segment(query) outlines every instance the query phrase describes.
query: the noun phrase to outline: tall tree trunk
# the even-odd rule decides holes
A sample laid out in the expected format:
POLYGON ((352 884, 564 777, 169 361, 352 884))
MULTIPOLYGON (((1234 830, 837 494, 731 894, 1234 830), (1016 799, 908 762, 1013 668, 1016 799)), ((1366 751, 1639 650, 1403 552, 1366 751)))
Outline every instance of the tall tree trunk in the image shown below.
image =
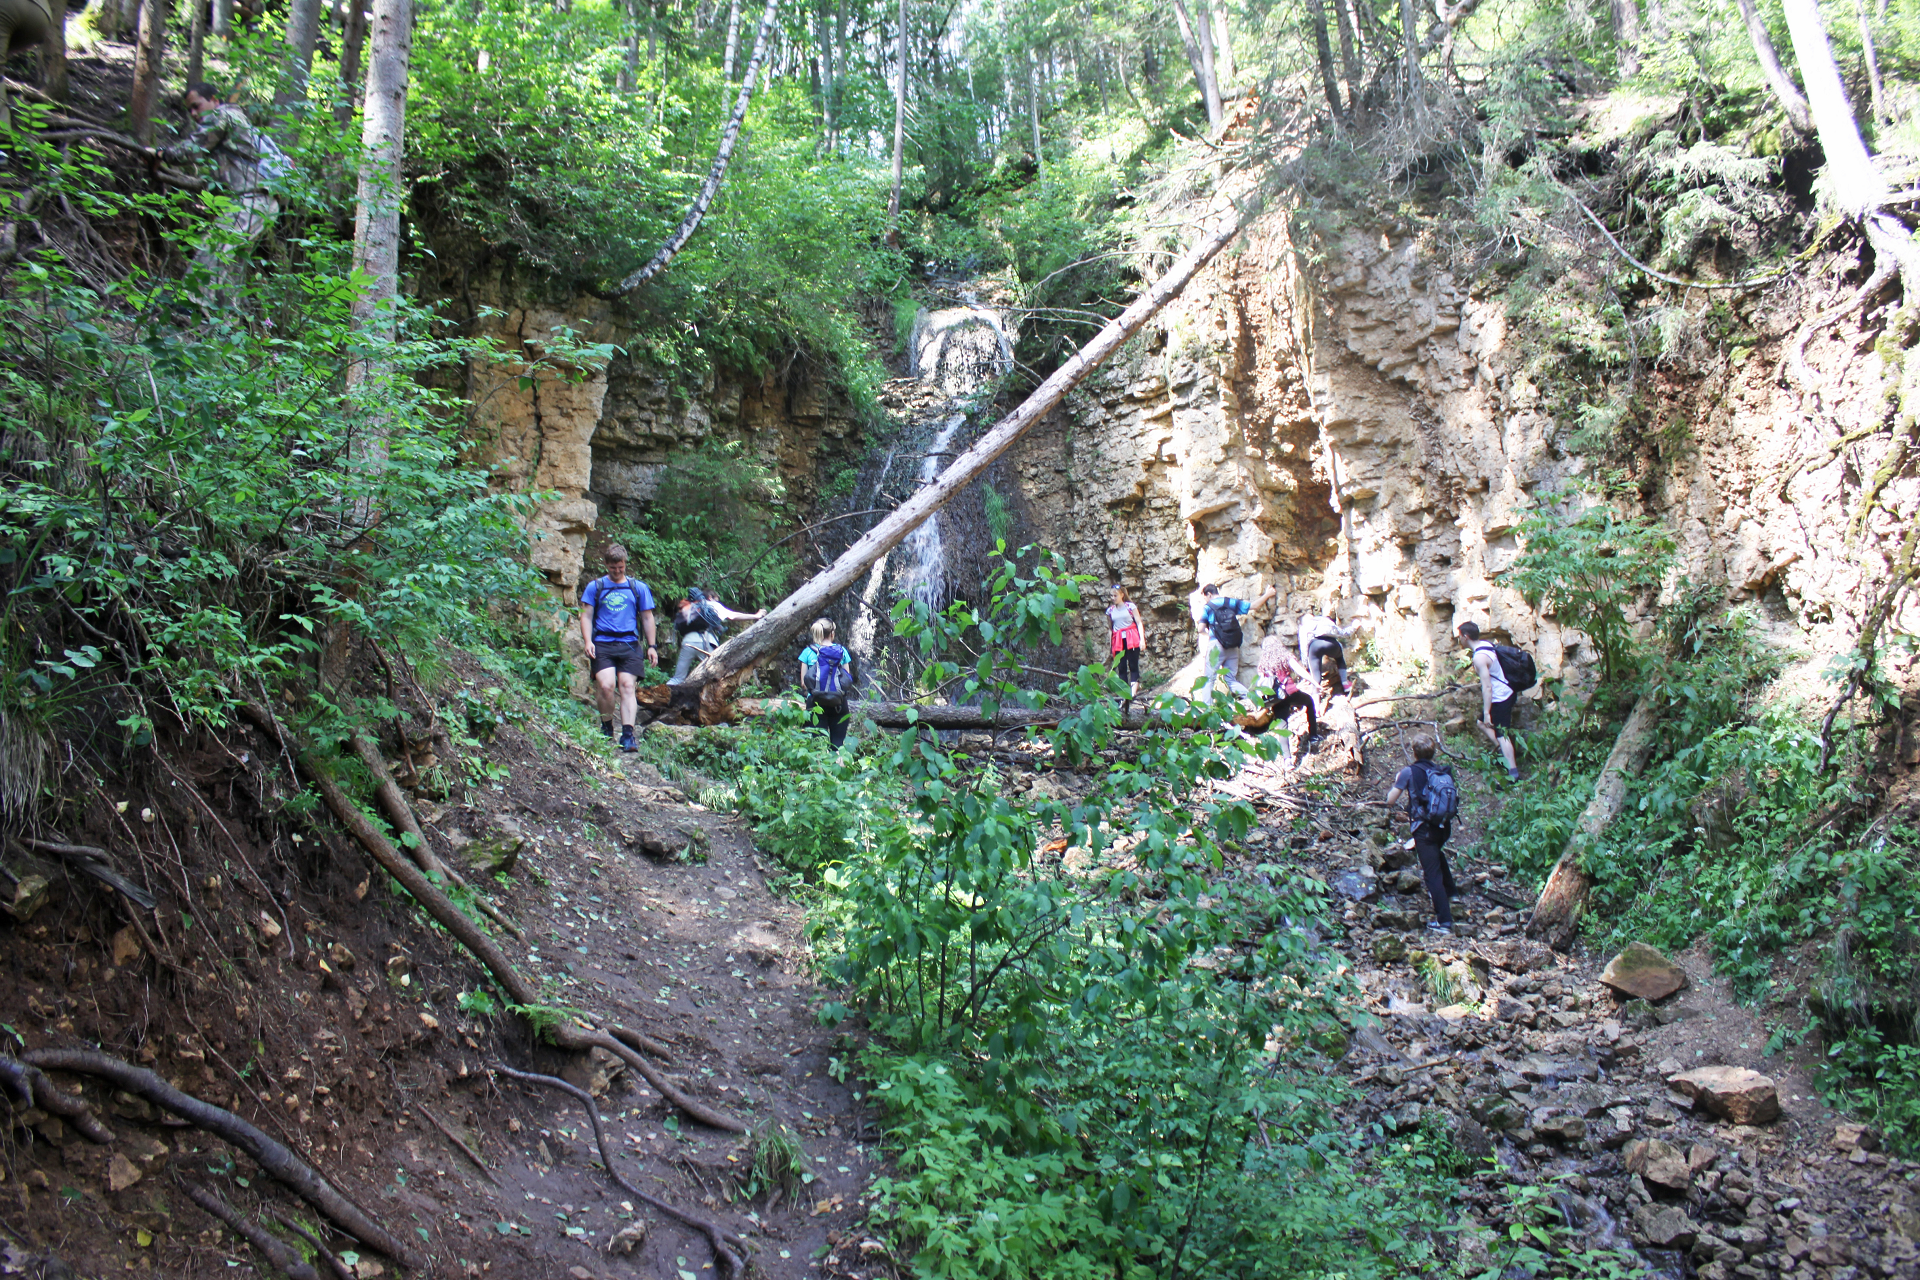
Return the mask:
POLYGON ((308 94, 308 85, 314 53, 317 46, 320 16, 320 0, 291 0, 288 11, 285 40, 286 46, 284 79, 274 98, 275 106, 281 108, 305 104, 308 94))
POLYGON ((335 123, 343 127, 350 124, 361 85, 362 62, 365 48, 368 25, 367 0, 347 0, 347 19, 339 68, 343 91, 341 99, 334 108, 335 123))
POLYGON ((1201 269, 1237 238, 1250 213, 1235 210, 1079 351, 1047 378, 1019 407, 995 424, 977 443, 954 460, 933 483, 925 486, 869 531, 835 561, 755 623, 715 651, 671 695, 675 714, 708 723, 727 717, 730 694, 747 672, 779 649, 867 571, 880 558, 972 482, 1084 378, 1179 293, 1201 269))
POLYGON ((1765 23, 1759 14, 1754 0, 1736 0, 1766 83, 1784 110, 1792 127, 1802 135, 1813 132, 1813 119, 1808 103, 1783 69, 1765 23))
POLYGON ((1356 50, 1354 26, 1348 6, 1351 0, 1333 0, 1341 49, 1342 65, 1347 84, 1348 111, 1357 110, 1363 82, 1363 70, 1356 50))
POLYGON ((1861 136, 1814 0, 1783 0, 1787 24, 1826 164, 1826 170, 1837 207, 1847 214, 1863 218, 1879 210, 1889 196, 1889 187, 1871 160, 1861 136))
POLYGON ((727 33, 723 59, 723 79, 726 84, 731 85, 737 53, 740 15, 740 0, 731 0, 727 33))
POLYGON ((1864 62, 1869 80, 1871 114, 1877 126, 1886 124, 1890 118, 1886 108, 1882 78, 1878 63, 1870 16, 1864 0, 1855 0, 1856 17, 1862 44, 1864 62))
POLYGON ((908 19, 907 0, 899 0, 898 10, 897 75, 892 160, 892 183, 888 209, 888 242, 895 245, 899 243, 898 223, 904 166, 904 144, 908 69, 908 19))
POLYGON ((735 148, 759 78, 759 73, 768 50, 770 33, 777 13, 778 0, 767 0, 760 23, 753 53, 744 75, 733 112, 723 132, 709 175, 681 224, 648 263, 621 281, 613 292, 601 296, 617 297, 630 292, 662 270, 691 238, 718 193, 735 148))
POLYGON ((1574 832, 1552 870, 1537 901, 1527 927, 1528 935, 1547 940, 1554 948, 1564 950, 1572 942, 1593 880, 1581 864, 1586 854, 1624 807, 1630 781, 1644 769, 1655 744, 1654 733, 1659 721, 1659 706, 1653 695, 1641 696, 1617 737, 1574 832))
POLYGON ((1611 0, 1612 27, 1617 49, 1618 78, 1625 79, 1637 74, 1639 67, 1640 18, 1637 0, 1611 0))
POLYGON ((1320 68, 1323 90, 1334 119, 1338 121, 1345 113, 1333 60, 1325 9, 1325 0, 1308 0, 1307 6, 1320 68))
POLYGON ((205 0, 189 0, 193 5, 189 29, 188 55, 185 81, 190 84, 204 79, 204 51, 208 6, 205 0))
POLYGON ((1204 102, 1210 127, 1216 127, 1221 123, 1222 111, 1217 82, 1215 78, 1211 52, 1211 34, 1205 24, 1195 24, 1184 0, 1174 0, 1174 10, 1178 28, 1204 102))
POLYGON ((211 28, 213 33, 225 40, 231 36, 233 0, 212 0, 212 15, 211 28))
POLYGON ((1647 0, 1646 9, 1646 31, 1653 41, 1657 42, 1665 39, 1669 31, 1662 0, 1647 0))
MULTIPOLYGON (((404 164, 405 113, 413 28, 413 0, 373 0, 368 73, 363 104, 362 156, 358 184, 353 258, 353 270, 367 281, 352 303, 353 328, 369 343, 392 337, 400 251, 400 215, 405 193, 404 164)), ((384 470, 389 449, 384 424, 365 421, 355 442, 352 461, 365 472, 384 470)), ((351 392, 382 371, 364 357, 348 365, 348 387, 351 392)))
POLYGON ((1418 18, 1415 0, 1400 0, 1400 8, 1402 29, 1404 87, 1407 100, 1410 104, 1416 129, 1425 132, 1426 108, 1424 86, 1420 64, 1420 36, 1418 30, 1418 18))
POLYGON ((42 46, 42 84, 47 95, 55 101, 65 102, 69 96, 70 84, 64 28, 67 11, 66 0, 51 0, 51 27, 47 38, 42 46))
POLYGON ((1223 98, 1238 84, 1237 66, 1231 43, 1231 33, 1224 0, 1216 4, 1206 0, 1197 0, 1203 10, 1211 10, 1212 43, 1216 85, 1223 98))
POLYGON ((140 10, 134 76, 128 111, 129 132, 142 143, 149 144, 153 141, 153 118, 163 69, 168 8, 167 0, 143 0, 140 10))
POLYGON ((1042 137, 1038 99, 1038 76, 1035 56, 1029 51, 1023 54, 1023 60, 1026 68, 1027 96, 1032 137, 1032 145, 1038 174, 1044 180, 1047 170, 1042 137))

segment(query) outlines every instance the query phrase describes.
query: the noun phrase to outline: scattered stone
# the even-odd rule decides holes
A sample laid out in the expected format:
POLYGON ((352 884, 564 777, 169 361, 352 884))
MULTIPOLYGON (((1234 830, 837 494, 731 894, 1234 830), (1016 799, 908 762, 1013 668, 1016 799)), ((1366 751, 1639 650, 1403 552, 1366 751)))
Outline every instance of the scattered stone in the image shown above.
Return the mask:
POLYGON ((1697 1176, 1717 1159, 1719 1153, 1713 1148, 1704 1144, 1696 1144, 1687 1152, 1687 1162, 1690 1173, 1697 1176))
POLYGON ((120 967, 126 967, 139 959, 144 952, 133 925, 128 925, 115 933, 111 940, 111 953, 113 965, 120 967))
POLYGON ((1328 886, 1337 894, 1353 902, 1362 902, 1374 897, 1378 891, 1377 879, 1371 869, 1362 867, 1348 869, 1337 872, 1328 881, 1328 886))
POLYGON ((1394 873, 1394 889, 1399 894, 1416 894, 1424 887, 1424 881, 1421 873, 1414 869, 1403 869, 1394 873))
POLYGON ((706 860, 710 843, 708 833, 697 823, 688 819, 675 819, 650 814, 646 822, 625 834, 627 844, 651 860, 662 862, 702 863, 706 860))
POLYGON ((258 914, 257 927, 263 941, 270 943, 281 936, 283 931, 281 925, 267 913, 263 911, 258 914))
POLYGON ((1454 1133, 1455 1145, 1461 1153, 1474 1160, 1485 1160, 1494 1153, 1494 1140, 1489 1130, 1478 1121, 1470 1117, 1463 1117, 1458 1120, 1454 1133))
POLYGON ((1618 1015, 1620 1023, 1628 1029, 1639 1031, 1648 1030, 1659 1024, 1656 1010, 1646 1001, 1637 999, 1628 1001, 1619 1008, 1618 1015))
POLYGON ((513 873, 526 839, 516 828, 506 830, 506 820, 502 819, 500 824, 502 829, 470 844, 465 854, 488 875, 505 875, 513 873))
POLYGON ((746 955, 762 968, 768 968, 777 964, 783 956, 783 943, 769 919, 755 922, 736 932, 728 941, 728 949, 746 955))
POLYGON ((1508 1098, 1497 1096, 1475 1099, 1469 1106, 1471 1116, 1488 1129, 1498 1132, 1519 1129, 1525 1124, 1525 1115, 1521 1108, 1508 1098))
POLYGON ((1377 935, 1373 942, 1372 953, 1377 963, 1386 964, 1405 960, 1408 954, 1408 947, 1404 938, 1396 934, 1377 935))
POLYGON ((1707 1066, 1668 1077, 1667 1084, 1716 1115, 1742 1125, 1765 1124, 1778 1118, 1781 1113, 1775 1081, 1749 1069, 1727 1066, 1707 1066))
POLYGON ((1475 1007, 1468 1004, 1456 1003, 1443 1006, 1435 1011, 1437 1016, 1449 1022, 1459 1021, 1473 1017, 1477 1011, 1475 1007))
POLYGON ((1585 1141, 1587 1134, 1587 1123, 1584 1118, 1573 1115, 1558 1115, 1536 1120, 1533 1126, 1536 1137, 1569 1145, 1575 1145, 1585 1141))
POLYGON ((1832 1145, 1836 1150, 1869 1153, 1879 1149, 1879 1133, 1870 1125, 1849 1122, 1837 1124, 1832 1139, 1832 1145))
POLYGON ((1364 1025, 1354 1029, 1352 1040, 1355 1047, 1366 1052, 1382 1057, 1397 1058, 1401 1056, 1376 1026, 1364 1025))
POLYGON ((142 1171, 124 1154, 116 1152, 111 1155, 108 1165, 108 1179, 111 1190, 117 1192, 125 1190, 139 1182, 143 1176, 142 1171))
POLYGON ((334 967, 342 972, 351 972, 357 963, 357 959, 353 952, 343 944, 334 941, 328 948, 328 960, 334 967))
POLYGON ((1422 1105, 1416 1101, 1409 1101, 1383 1115, 1382 1122, 1390 1132, 1406 1132, 1418 1128, 1423 1112, 1422 1105))
POLYGON ((1663 1249, 1688 1249, 1698 1239, 1699 1229, 1683 1210, 1675 1206, 1650 1204, 1636 1210, 1632 1219, 1630 1233, 1636 1242, 1663 1249))
POLYGON ((1420 918, 1410 911, 1396 908, 1384 908, 1376 912, 1373 922, 1376 928, 1390 930, 1409 931, 1419 926, 1420 918))
POLYGON ((1533 1011, 1526 1005, 1507 997, 1498 997, 1494 1003, 1493 1020, 1499 1023, 1518 1026, 1532 1026, 1534 1019, 1533 1011))
POLYGON ((1624 1163, 1629 1172, 1638 1175, 1646 1182, 1672 1191, 1684 1193, 1691 1185, 1692 1175, 1687 1159, 1678 1147, 1661 1139, 1631 1141, 1624 1151, 1624 1163))
POLYGON ((1630 944, 1610 961, 1600 977, 1600 982, 1627 998, 1657 1002, 1686 987, 1687 979, 1684 972, 1653 947, 1637 941, 1630 944))
POLYGON ((1590 1126, 1590 1136, 1598 1146, 1608 1150, 1617 1149, 1631 1140, 1636 1128, 1630 1107, 1619 1107, 1607 1113, 1605 1118, 1590 1126))

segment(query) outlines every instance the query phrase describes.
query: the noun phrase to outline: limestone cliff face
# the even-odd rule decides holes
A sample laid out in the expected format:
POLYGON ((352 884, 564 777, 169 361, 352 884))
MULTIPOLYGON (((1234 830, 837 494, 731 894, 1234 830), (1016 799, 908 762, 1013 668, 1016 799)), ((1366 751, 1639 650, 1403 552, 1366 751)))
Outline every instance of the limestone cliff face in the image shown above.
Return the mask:
MULTIPOLYGON (((1363 624, 1383 659, 1428 664, 1453 652, 1452 627, 1469 617, 1535 650, 1545 672, 1583 679, 1596 654, 1580 632, 1533 611, 1499 576, 1520 550, 1513 532, 1538 494, 1565 492, 1589 465, 1563 448, 1570 424, 1549 417, 1512 341, 1504 297, 1475 293, 1411 239, 1352 237, 1309 279, 1272 219, 1244 253, 1209 270, 1153 329, 1012 453, 1031 533, 1066 553, 1074 569, 1128 585, 1149 615, 1149 662, 1165 673, 1194 653, 1187 595, 1207 580, 1248 599, 1274 586, 1283 634, 1309 609, 1363 624)), ((1706 351, 1689 370, 1655 371, 1662 418, 1679 443, 1641 484, 1644 506, 1675 530, 1688 579, 1722 586, 1730 600, 1755 600, 1778 637, 1829 651, 1844 646, 1897 545, 1901 523, 1883 511, 1850 530, 1864 487, 1894 447, 1891 431, 1836 450, 1834 441, 1885 420, 1895 369, 1883 369, 1856 311, 1812 331, 1806 358, 1822 402, 1781 371, 1813 306, 1795 281, 1761 302, 1747 318, 1761 340, 1737 359, 1706 351)), ((1920 512, 1920 486, 1909 476, 1892 480, 1882 501, 1892 512, 1920 512)), ((1105 651, 1101 619, 1089 610, 1079 648, 1105 651)))
POLYGON ((629 353, 634 325, 619 307, 587 295, 556 296, 502 264, 483 265, 440 287, 457 299, 468 335, 492 339, 496 354, 470 359, 464 377, 472 415, 472 458, 491 467, 500 488, 542 495, 527 520, 532 558, 564 604, 575 603, 581 581, 598 570, 584 563, 588 537, 610 511, 634 516, 651 503, 673 500, 668 459, 711 438, 742 442, 750 455, 773 466, 785 483, 784 509, 796 518, 813 508, 823 474, 858 460, 861 425, 846 399, 828 388, 810 363, 796 359, 758 375, 727 370, 689 389, 629 353), (581 350, 603 343, 616 348, 610 359, 588 360, 581 350))

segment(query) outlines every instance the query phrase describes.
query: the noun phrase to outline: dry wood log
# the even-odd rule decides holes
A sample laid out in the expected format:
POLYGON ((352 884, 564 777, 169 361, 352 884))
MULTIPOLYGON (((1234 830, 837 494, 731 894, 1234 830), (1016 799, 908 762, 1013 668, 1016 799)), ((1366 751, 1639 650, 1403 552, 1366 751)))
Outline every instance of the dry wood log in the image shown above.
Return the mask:
POLYGON ((153 910, 156 900, 141 887, 132 882, 114 868, 112 856, 101 848, 19 837, 26 846, 54 854, 70 865, 119 892, 144 910, 153 910))
POLYGON ((587 1111, 604 1167, 610 1176, 625 1192, 707 1236, 723 1278, 740 1275, 748 1249, 744 1242, 718 1225, 671 1204, 642 1190, 626 1179, 617 1169, 607 1142, 597 1105, 589 1092, 556 1077, 518 1070, 496 1062, 492 1069, 511 1078, 529 1083, 536 1083, 568 1093, 581 1102, 587 1111))
POLYGON ((213 1191, 190 1182, 182 1182, 182 1186, 188 1196, 204 1210, 254 1245, 278 1269, 294 1280, 319 1280, 318 1272, 289 1246, 235 1210, 213 1191))
POLYGON ((1535 904, 1526 930, 1529 936, 1542 939, 1557 950, 1565 950, 1573 940, 1593 880, 1582 864, 1586 853, 1624 807, 1630 780, 1644 769, 1654 747, 1654 733, 1659 720, 1659 706, 1652 695, 1643 695, 1634 707, 1611 750, 1575 830, 1553 868, 1535 904))
POLYGON ((761 619, 715 650, 681 685, 671 686, 670 714, 686 722, 712 724, 731 718, 727 707, 741 679, 814 619, 878 560, 984 472, 1074 387, 1183 290, 1193 277, 1238 237, 1249 212, 1236 208, 1166 273, 944 471, 853 544, 835 562, 809 580, 761 619))
MULTIPOLYGON (((543 1004, 539 991, 513 964, 495 940, 489 936, 383 834, 337 785, 310 752, 297 748, 294 756, 339 822, 409 894, 486 968, 513 1004, 530 1007, 543 1004)), ((558 1022, 548 1030, 556 1046, 578 1052, 600 1047, 627 1062, 674 1106, 701 1123, 730 1132, 747 1132, 745 1124, 694 1099, 648 1063, 642 1055, 602 1030, 581 1028, 570 1022, 558 1022)), ((241 711, 261 729, 293 750, 296 746, 267 709, 247 702, 241 711)))
POLYGON ((128 1093, 134 1093, 226 1141, 254 1159, 262 1169, 294 1191, 348 1235, 414 1269, 421 1265, 416 1254, 333 1187, 321 1174, 287 1148, 238 1115, 180 1091, 153 1072, 107 1054, 88 1050, 40 1049, 20 1054, 20 1061, 36 1067, 99 1076, 128 1093))

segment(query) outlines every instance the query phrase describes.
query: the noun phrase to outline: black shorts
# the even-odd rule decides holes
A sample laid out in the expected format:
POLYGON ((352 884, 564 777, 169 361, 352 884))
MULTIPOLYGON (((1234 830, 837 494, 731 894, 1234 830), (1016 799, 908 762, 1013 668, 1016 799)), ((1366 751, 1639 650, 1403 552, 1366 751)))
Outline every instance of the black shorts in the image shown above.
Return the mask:
POLYGON ((637 680, 644 674, 644 651, 636 643, 609 641, 594 641, 595 655, 590 666, 594 676, 610 668, 620 675, 631 676, 637 680))
POLYGON ((1513 722, 1513 715, 1517 700, 1517 694, 1510 694, 1508 698, 1490 704, 1490 720, 1497 733, 1502 730, 1510 730, 1513 722))

